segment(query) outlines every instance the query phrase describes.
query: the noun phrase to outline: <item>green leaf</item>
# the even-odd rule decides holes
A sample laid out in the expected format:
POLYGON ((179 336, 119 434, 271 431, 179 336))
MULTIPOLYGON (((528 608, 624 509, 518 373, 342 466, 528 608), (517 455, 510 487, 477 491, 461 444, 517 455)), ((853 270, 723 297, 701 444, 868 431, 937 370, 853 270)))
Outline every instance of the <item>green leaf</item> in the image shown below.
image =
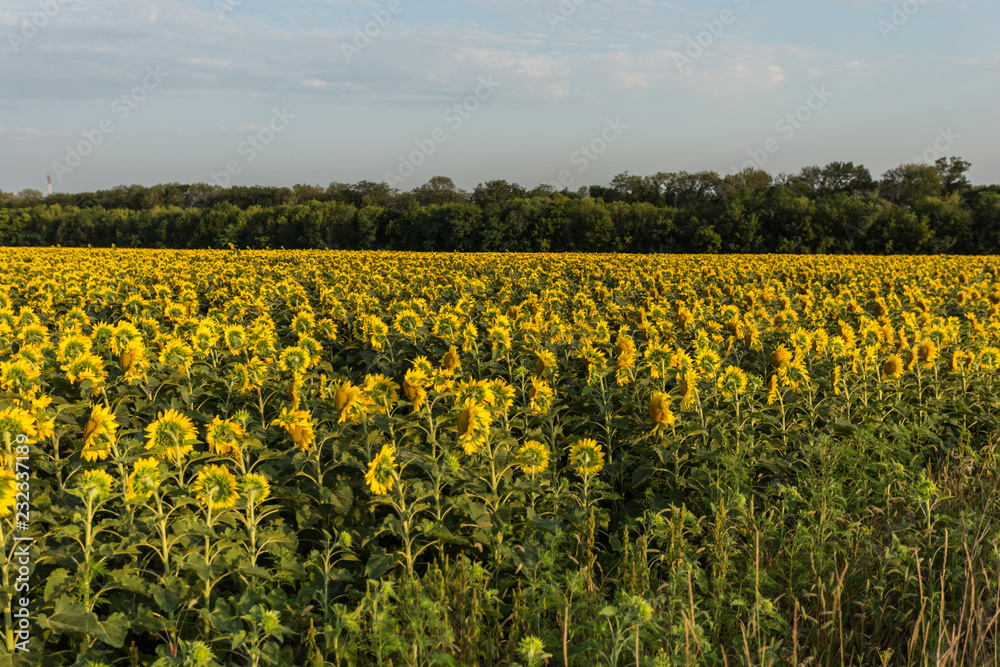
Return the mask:
POLYGON ((176 577, 170 577, 167 582, 167 586, 152 585, 153 590, 152 595, 154 599, 163 611, 168 613, 177 607, 184 592, 185 587, 183 581, 176 577))
POLYGON ((103 622, 92 612, 87 612, 83 605, 66 597, 60 597, 56 602, 54 613, 50 616, 38 615, 38 626, 48 629, 57 634, 65 632, 80 632, 91 636, 116 648, 120 648, 124 642, 125 635, 129 627, 129 623, 126 616, 120 612, 116 612, 103 622))
POLYGON ((231 647, 231 650, 235 650, 245 642, 247 635, 246 630, 241 630, 233 636, 231 647))
POLYGON ((394 566, 394 558, 388 554, 383 552, 375 553, 370 557, 366 566, 366 577, 369 579, 378 579, 394 566))
POLYGON ((632 478, 632 484, 633 488, 639 488, 655 471, 653 467, 640 466, 633 471, 632 478))
POLYGON ((48 575, 44 592, 44 600, 49 601, 61 587, 68 577, 68 570, 59 567, 48 575))

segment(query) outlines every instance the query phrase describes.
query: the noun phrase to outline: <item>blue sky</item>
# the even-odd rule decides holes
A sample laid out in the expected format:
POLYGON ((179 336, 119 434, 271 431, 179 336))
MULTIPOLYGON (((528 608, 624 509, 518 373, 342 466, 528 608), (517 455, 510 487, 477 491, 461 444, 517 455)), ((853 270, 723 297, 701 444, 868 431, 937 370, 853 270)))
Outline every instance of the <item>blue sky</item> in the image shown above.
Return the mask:
POLYGON ((540 183, 607 184, 615 174, 711 169, 725 175, 751 162, 774 175, 839 160, 864 164, 877 176, 900 163, 955 156, 971 161, 973 183, 1000 183, 1000 134, 995 123, 1000 102, 1000 44, 995 38, 1000 12, 997 0, 804 0, 624 1, 604 0, 368 0, 5 0, 0 9, 0 190, 44 189, 46 173, 52 173, 56 191, 76 192, 133 183, 200 182, 277 185, 389 180, 402 191, 417 187, 436 175, 450 176, 464 190, 491 179, 507 179, 531 188, 540 183))

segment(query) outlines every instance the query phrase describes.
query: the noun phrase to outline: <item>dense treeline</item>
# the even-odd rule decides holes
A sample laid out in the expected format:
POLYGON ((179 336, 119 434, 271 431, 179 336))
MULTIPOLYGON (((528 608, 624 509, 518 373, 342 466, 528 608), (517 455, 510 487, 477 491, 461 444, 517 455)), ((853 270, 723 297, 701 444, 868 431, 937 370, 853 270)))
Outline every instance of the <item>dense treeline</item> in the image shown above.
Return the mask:
POLYGON ((414 250, 670 252, 895 253, 1000 254, 1000 185, 972 187, 965 176, 970 163, 952 157, 932 165, 906 164, 889 171, 876 182, 865 167, 837 162, 772 179, 766 172, 750 169, 723 178, 714 172, 616 176, 609 187, 593 186, 572 192, 542 185, 530 191, 505 181, 490 181, 468 193, 457 189, 449 178, 437 177, 409 192, 400 192, 383 183, 364 181, 354 185, 221 188, 204 184, 185 185, 123 186, 105 192, 48 195, 29 190, 14 196, 0 191, 0 245, 81 245, 174 248, 267 247, 414 250))

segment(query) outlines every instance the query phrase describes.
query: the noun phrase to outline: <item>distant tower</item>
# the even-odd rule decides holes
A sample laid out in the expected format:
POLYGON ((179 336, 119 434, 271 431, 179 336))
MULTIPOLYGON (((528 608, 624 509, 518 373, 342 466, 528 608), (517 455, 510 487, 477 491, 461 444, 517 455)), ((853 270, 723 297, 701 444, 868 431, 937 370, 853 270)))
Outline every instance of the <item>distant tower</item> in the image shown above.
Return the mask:
POLYGON ((48 179, 47 177, 48 183, 48 195, 51 196, 52 194, 52 179, 51 174, 48 174, 48 179))

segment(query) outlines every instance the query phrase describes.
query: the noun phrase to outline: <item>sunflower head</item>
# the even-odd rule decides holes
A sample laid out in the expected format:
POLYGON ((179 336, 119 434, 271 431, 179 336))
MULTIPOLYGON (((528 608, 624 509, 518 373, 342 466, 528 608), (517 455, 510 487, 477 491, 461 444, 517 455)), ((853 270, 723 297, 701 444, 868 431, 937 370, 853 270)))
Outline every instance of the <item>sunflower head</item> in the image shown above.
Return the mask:
POLYGON ((370 464, 365 479, 372 493, 376 495, 387 494, 393 486, 395 467, 395 450, 392 444, 385 444, 370 464))
POLYGON ((726 398, 736 398, 745 391, 748 384, 748 379, 746 374, 741 368, 734 366, 729 366, 721 374, 717 382, 718 387, 726 398))
POLYGON ((681 409, 687 410, 692 408, 697 394, 697 385, 698 375, 694 370, 689 370, 678 374, 677 380, 678 386, 681 396, 681 409))
POLYGON ((655 424, 654 429, 658 429, 665 426, 672 426, 676 421, 676 417, 673 413, 670 406, 671 400, 668 394, 655 392, 648 404, 649 417, 655 424))
POLYGON ((157 420, 147 427, 147 442, 144 448, 160 459, 173 458, 178 460, 192 451, 197 441, 197 431, 192 421, 175 409, 171 409, 164 412, 159 412, 157 420))
POLYGON ((536 378, 532 378, 532 386, 528 394, 529 401, 532 412, 537 415, 544 415, 548 413, 552 406, 552 402, 554 393, 550 384, 543 380, 536 378))
POLYGON ((580 475, 586 478, 592 477, 600 472, 604 464, 604 453, 600 445, 594 439, 582 439, 570 448, 570 462, 580 475))
POLYGON ((777 349, 772 353, 770 361, 772 367, 776 370, 792 360, 792 353, 783 345, 779 345, 777 349))
POLYGON ((937 357, 938 351, 937 345, 931 338, 924 338, 917 347, 917 356, 924 368, 932 368, 937 357))
POLYGON ((118 428, 114 413, 110 408, 102 404, 97 404, 92 409, 90 417, 85 427, 83 435, 84 439, 84 445, 82 453, 83 458, 89 462, 106 459, 110 452, 110 447, 115 443, 115 434, 118 428))
POLYGON ((79 355, 62 366, 66 374, 67 379, 74 383, 82 383, 89 380, 95 384, 94 393, 98 391, 97 386, 103 383, 105 376, 103 368, 103 361, 98 357, 90 353, 86 353, 79 355))
POLYGON ((461 363, 456 346, 452 345, 442 359, 442 365, 445 370, 453 372, 461 368, 461 363))
POLYGON ((398 391, 400 388, 398 384, 389 378, 381 374, 373 374, 366 376, 363 390, 368 399, 369 403, 375 407, 380 413, 387 414, 392 410, 392 406, 398 401, 398 391))
POLYGON ((133 499, 144 499, 149 497, 156 488, 163 477, 159 467, 159 462, 153 458, 143 458, 137 460, 133 466, 133 471, 129 474, 126 484, 126 500, 133 499))
POLYGON ((517 458, 522 471, 527 474, 535 474, 546 470, 549 464, 549 452, 547 447, 543 444, 537 441, 529 440, 518 450, 517 458))
POLYGON ((223 328, 222 336, 225 345, 232 354, 236 354, 240 352, 246 344, 246 332, 244 327, 240 325, 229 325, 223 328))
POLYGON ((113 478, 107 473, 102 470, 89 470, 82 473, 76 482, 74 489, 77 493, 83 497, 98 500, 105 498, 111 495, 114 482, 113 478))
POLYGON ((58 347, 57 358, 60 362, 67 362, 82 354, 91 352, 93 344, 92 340, 88 337, 81 334, 72 334, 63 338, 58 347))
POLYGON ((190 366, 193 360, 193 350, 180 339, 170 338, 164 342, 162 350, 159 359, 160 363, 166 366, 170 366, 185 373, 190 366))
POLYGON ((957 349, 952 352, 948 359, 949 367, 952 373, 962 373, 968 370, 971 366, 974 356, 973 354, 962 350, 957 349))
POLYGON ((40 373, 34 364, 23 358, 14 358, 0 363, 0 385, 5 391, 23 396, 32 392, 39 377, 40 373))
POLYGON ((192 485, 191 490, 200 502, 211 510, 220 509, 233 506, 239 498, 237 478, 231 473, 227 467, 220 465, 207 465, 200 469, 192 485))
POLYGON ((472 399, 467 399, 464 403, 458 418, 458 430, 460 442, 468 455, 472 455, 484 441, 489 432, 490 420, 490 412, 480 404, 472 399))
POLYGON ((888 380, 894 380, 900 377, 903 373, 905 366, 902 359, 897 355, 891 355, 884 363, 882 367, 882 377, 888 380))
POLYGON ((17 480, 15 472, 4 468, 0 468, 0 517, 4 517, 11 514, 16 503, 17 484, 17 480))
POLYGON ((348 381, 343 381, 334 386, 334 406, 339 415, 338 423, 342 424, 346 422, 357 423, 365 416, 367 407, 367 399, 362 388, 354 386, 348 381))
POLYGON ((37 426, 35 416, 28 411, 18 407, 8 407, 0 411, 0 439, 4 434, 8 435, 12 443, 16 442, 18 438, 22 436, 26 438, 28 442, 33 442, 37 435, 37 426))
POLYGON ((301 373, 306 371, 311 363, 310 353, 300 346, 293 346, 282 351, 279 360, 279 367, 285 371, 295 373, 301 373))
POLYGON ((405 375, 402 388, 404 397, 408 401, 413 404, 415 409, 419 410, 426 399, 426 388, 430 381, 429 377, 419 368, 415 366, 408 371, 405 375))
POLYGON ((281 414, 271 423, 282 427, 292 440, 294 444, 304 451, 308 451, 315 439, 314 426, 311 420, 309 412, 302 410, 290 410, 284 407, 281 414))
POLYGON ((237 454, 240 448, 240 442, 245 435, 242 426, 231 419, 222 419, 216 416, 208 428, 206 439, 209 449, 213 453, 222 455, 237 454))
POLYGON ((254 473, 248 473, 243 478, 241 482, 242 493, 248 505, 256 505, 265 501, 270 495, 270 486, 267 478, 260 474, 254 473))

